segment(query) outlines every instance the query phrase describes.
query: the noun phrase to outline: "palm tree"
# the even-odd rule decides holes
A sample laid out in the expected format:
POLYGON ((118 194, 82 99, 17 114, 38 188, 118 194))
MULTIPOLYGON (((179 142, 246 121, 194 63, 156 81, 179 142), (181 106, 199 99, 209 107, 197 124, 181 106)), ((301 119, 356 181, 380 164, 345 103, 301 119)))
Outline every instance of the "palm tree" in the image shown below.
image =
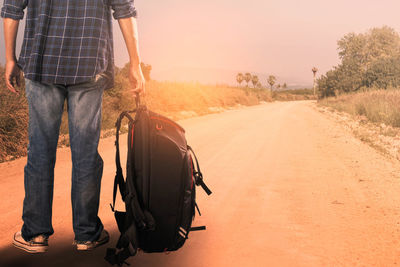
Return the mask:
POLYGON ((247 85, 248 88, 248 83, 249 83, 252 77, 252 75, 251 74, 247 72, 246 74, 245 72, 244 79, 246 81, 247 85))
POLYGON ((259 79, 257 75, 253 75, 251 81, 254 87, 255 88, 259 81, 259 79))
POLYGON ((316 74, 318 71, 319 70, 315 67, 312 68, 313 76, 314 80, 313 81, 313 92, 315 97, 316 91, 316 83, 317 85, 316 80, 316 74))
POLYGON ((244 77, 242 73, 238 73, 236 76, 236 79, 239 85, 240 86, 244 79, 244 77))
POLYGON ((268 78, 267 83, 268 81, 268 83, 271 87, 271 92, 273 89, 273 85, 274 85, 276 81, 276 77, 274 75, 270 75, 268 78))

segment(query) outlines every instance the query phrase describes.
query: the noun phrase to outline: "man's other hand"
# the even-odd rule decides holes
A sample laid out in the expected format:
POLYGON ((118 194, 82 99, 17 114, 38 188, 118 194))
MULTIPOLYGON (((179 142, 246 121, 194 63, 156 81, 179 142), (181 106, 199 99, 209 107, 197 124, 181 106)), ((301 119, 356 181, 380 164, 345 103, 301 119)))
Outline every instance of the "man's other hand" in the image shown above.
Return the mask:
POLYGON ((22 74, 21 70, 17 64, 16 61, 7 61, 5 67, 5 80, 8 91, 9 90, 14 93, 19 94, 19 91, 15 88, 15 84, 20 87, 21 78, 21 74, 22 74))

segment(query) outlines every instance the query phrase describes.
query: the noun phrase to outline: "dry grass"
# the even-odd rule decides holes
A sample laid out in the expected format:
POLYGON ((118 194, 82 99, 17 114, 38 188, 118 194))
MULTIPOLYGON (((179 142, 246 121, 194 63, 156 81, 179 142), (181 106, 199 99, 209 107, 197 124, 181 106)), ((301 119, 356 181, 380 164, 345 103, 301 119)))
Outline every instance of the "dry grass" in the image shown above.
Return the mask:
POLYGON ((282 90, 274 91, 272 95, 272 96, 274 100, 283 101, 289 101, 308 100, 316 100, 316 98, 313 93, 313 89, 291 89, 289 90, 282 90))
POLYGON ((321 109, 329 110, 331 115, 336 119, 351 129, 355 136, 372 147, 383 154, 400 160, 400 90, 396 89, 388 90, 374 90, 349 94, 345 94, 320 100, 321 109))
POLYGON ((24 155, 26 152, 26 148, 28 140, 27 136, 28 118, 27 102, 22 89, 21 94, 18 96, 3 88, 0 92, 0 162, 11 159, 19 155, 24 155))
MULTIPOLYGON (((226 108, 233 107, 240 105, 255 105, 263 101, 272 101, 268 90, 245 88, 241 88, 222 86, 208 86, 195 83, 179 83, 151 81, 147 83, 145 102, 150 109, 174 119, 178 119, 220 111, 226 108)), ((27 128, 28 116, 26 100, 24 96, 16 97, 5 89, 0 89, 0 162, 26 155, 27 137, 27 128)), ((117 75, 115 86, 112 90, 107 90, 104 95, 102 121, 102 137, 108 136, 114 133, 115 122, 120 113, 125 110, 131 110, 135 108, 135 102, 132 94, 127 91, 128 80, 123 75, 117 75)), ((60 132, 59 146, 69 145, 68 128, 68 119, 65 107, 60 132)))
POLYGON ((148 107, 156 112, 168 115, 176 116, 182 111, 192 111, 199 115, 210 113, 213 107, 220 107, 224 108, 239 105, 237 104, 248 106, 257 104, 261 101, 271 101, 270 93, 267 90, 221 86, 209 86, 196 83, 183 83, 161 82, 154 82, 149 83, 147 87, 147 94, 146 98, 148 107))
POLYGON ((339 111, 331 107, 319 105, 316 109, 338 122, 351 132, 360 140, 372 147, 383 155, 400 160, 400 128, 391 126, 384 123, 373 123, 364 116, 355 116, 350 114, 350 113, 339 111))
MULTIPOLYGON (((153 111, 164 115, 176 120, 193 116, 206 114, 220 111, 221 109, 241 105, 249 106, 258 104, 262 101, 272 101, 269 92, 265 90, 249 89, 221 86, 209 86, 196 83, 187 83, 165 82, 149 81, 146 86, 146 94, 142 101, 153 111)), ((106 93, 103 103, 102 129, 113 129, 116 119, 122 111, 135 109, 135 101, 131 92, 126 91, 123 85, 128 84, 127 81, 121 81, 116 84, 116 88, 106 93), (117 88, 124 88, 119 90, 117 88)))
POLYGON ((365 116, 369 121, 380 124, 381 123, 395 127, 400 127, 400 90, 396 89, 386 90, 374 90, 350 94, 341 95, 337 97, 332 97, 320 100, 319 103, 322 105, 327 106, 339 111, 348 113, 355 116, 365 116))

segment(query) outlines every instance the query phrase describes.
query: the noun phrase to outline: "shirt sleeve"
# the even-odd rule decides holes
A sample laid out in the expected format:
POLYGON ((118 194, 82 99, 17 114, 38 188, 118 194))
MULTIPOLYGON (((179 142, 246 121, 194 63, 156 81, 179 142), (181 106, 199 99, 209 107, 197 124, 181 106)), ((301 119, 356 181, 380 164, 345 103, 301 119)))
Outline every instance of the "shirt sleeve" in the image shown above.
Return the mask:
POLYGON ((1 14, 0 14, 2 18, 10 18, 15 20, 19 20, 23 19, 24 15, 24 10, 28 4, 28 0, 4 0, 2 9, 1 10, 1 14))
POLYGON ((135 17, 137 16, 137 12, 134 6, 134 0, 108 0, 108 4, 114 12, 113 11, 113 15, 114 19, 119 19, 124 18, 135 17))

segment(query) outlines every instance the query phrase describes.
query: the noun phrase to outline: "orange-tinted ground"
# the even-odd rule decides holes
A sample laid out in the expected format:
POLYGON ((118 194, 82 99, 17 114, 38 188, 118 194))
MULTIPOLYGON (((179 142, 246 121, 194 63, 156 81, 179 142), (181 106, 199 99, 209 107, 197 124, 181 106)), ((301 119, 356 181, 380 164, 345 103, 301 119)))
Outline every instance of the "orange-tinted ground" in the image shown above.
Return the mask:
MULTIPOLYGON (((169 254, 142 254, 128 261, 134 266, 173 267, 268 266, 395 266, 400 264, 400 162, 385 158, 373 149, 354 138, 350 132, 314 109, 311 102, 277 102, 185 120, 180 122, 186 128, 188 141, 197 153, 205 179, 214 193, 209 198, 199 189, 198 200, 203 216, 196 218, 195 225, 207 225, 207 231, 192 233, 184 248, 177 252, 169 254)), ((70 199, 70 177, 71 169, 69 148, 58 150, 55 185, 53 222, 55 233, 51 238, 49 253, 42 255, 30 255, 11 247, 12 234, 20 228, 23 196, 23 169, 26 158, 0 165, 0 266, 108 266, 103 259, 106 246, 89 253, 77 253, 71 244, 73 238, 70 199)), ((115 170, 114 161, 114 137, 101 140, 100 148, 105 164, 102 188, 100 215, 106 228, 113 234, 111 244, 115 244, 118 234, 109 206, 112 196, 112 187, 115 170)))

